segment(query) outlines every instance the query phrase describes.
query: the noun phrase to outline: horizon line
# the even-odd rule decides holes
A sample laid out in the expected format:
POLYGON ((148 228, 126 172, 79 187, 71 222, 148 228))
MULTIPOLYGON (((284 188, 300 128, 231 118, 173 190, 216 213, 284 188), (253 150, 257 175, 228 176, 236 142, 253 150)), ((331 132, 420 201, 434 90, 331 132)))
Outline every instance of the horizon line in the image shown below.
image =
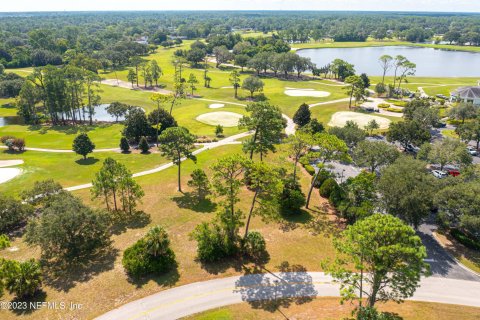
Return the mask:
POLYGON ((480 14, 480 11, 426 11, 404 10, 341 10, 343 9, 327 10, 316 9, 310 10, 305 9, 303 10, 277 9, 219 9, 198 10, 192 9, 147 9, 143 10, 129 9, 95 9, 90 10, 64 10, 60 11, 56 10, 34 11, 0 11, 0 14, 10 14, 27 13, 31 14, 38 13, 83 13, 106 12, 328 12, 349 13, 347 12, 356 13, 412 13, 423 14, 427 13, 442 14, 480 14))

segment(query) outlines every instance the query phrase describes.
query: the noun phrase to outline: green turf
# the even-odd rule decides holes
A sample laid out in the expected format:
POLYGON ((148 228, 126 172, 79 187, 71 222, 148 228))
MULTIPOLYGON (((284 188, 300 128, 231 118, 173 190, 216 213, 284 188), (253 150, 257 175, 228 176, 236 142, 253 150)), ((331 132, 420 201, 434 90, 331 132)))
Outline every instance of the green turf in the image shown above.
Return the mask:
POLYGON ((16 167, 22 169, 23 173, 15 178, 3 184, 0 184, 0 193, 15 194, 33 185, 34 181, 49 179, 53 179, 66 187, 89 183, 100 168, 104 159, 108 157, 111 157, 126 165, 133 172, 137 172, 154 168, 168 162, 160 153, 142 154, 124 154, 117 152, 103 152, 90 154, 85 162, 82 157, 73 153, 53 153, 29 151, 22 153, 9 153, 4 150, 0 150, 0 160, 15 160, 20 159, 24 160, 24 164, 16 167))
POLYGON ((97 149, 108 148, 114 148, 118 147, 123 126, 119 124, 103 124, 105 125, 87 126, 53 126, 53 127, 37 125, 9 125, 4 127, 0 127, 0 136, 9 135, 25 139, 27 147, 58 149, 71 149, 74 138, 81 132, 86 132, 95 144, 97 149))

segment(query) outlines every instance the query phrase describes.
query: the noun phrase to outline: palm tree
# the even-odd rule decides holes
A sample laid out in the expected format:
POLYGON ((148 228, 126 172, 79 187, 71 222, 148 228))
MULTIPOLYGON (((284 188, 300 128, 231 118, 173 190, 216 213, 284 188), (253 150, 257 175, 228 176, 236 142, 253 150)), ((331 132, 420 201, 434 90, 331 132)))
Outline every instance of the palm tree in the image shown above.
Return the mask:
POLYGON ((161 226, 157 225, 150 229, 145 237, 146 248, 148 253, 153 256, 156 257, 165 253, 169 246, 170 242, 167 234, 165 230, 161 226))

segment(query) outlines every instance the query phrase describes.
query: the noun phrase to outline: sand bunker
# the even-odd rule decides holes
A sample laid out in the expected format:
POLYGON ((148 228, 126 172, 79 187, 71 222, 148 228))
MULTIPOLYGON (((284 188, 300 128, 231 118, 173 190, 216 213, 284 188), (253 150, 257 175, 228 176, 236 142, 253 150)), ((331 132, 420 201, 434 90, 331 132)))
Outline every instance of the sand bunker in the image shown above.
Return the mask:
POLYGON ((210 104, 209 107, 209 108, 214 109, 222 108, 226 105, 223 104, 218 103, 214 104, 210 104))
POLYGON ((323 91, 319 91, 312 89, 301 89, 287 88, 284 92, 285 94, 289 96, 302 97, 326 97, 330 96, 330 92, 323 91))
POLYGON ((389 119, 377 116, 374 116, 360 113, 352 112, 338 112, 333 114, 331 119, 328 125, 331 126, 344 127, 347 121, 352 121, 356 122, 359 126, 363 128, 373 119, 378 123, 381 129, 387 129, 389 126, 391 121, 389 119))
POLYGON ((19 165, 23 164, 25 162, 22 160, 0 160, 0 168, 5 167, 7 167, 19 165))
POLYGON ((239 121, 243 116, 243 115, 237 113, 231 112, 210 112, 212 113, 207 113, 197 116, 196 120, 206 124, 214 126, 219 125, 226 127, 233 127, 237 126, 239 121))
POLYGON ((16 168, 0 168, 0 184, 3 183, 4 183, 14 178, 21 173, 21 170, 16 168))

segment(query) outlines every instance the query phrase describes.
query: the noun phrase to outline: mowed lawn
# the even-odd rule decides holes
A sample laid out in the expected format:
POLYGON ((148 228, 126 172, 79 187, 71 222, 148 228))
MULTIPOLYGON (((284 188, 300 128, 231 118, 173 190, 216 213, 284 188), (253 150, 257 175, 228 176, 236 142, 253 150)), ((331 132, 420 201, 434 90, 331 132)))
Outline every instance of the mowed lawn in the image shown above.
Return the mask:
POLYGON ((102 166, 104 159, 111 157, 127 166, 133 173, 142 171, 152 169, 168 162, 154 147, 151 154, 141 154, 137 153, 125 154, 118 152, 101 152, 89 154, 86 160, 83 160, 82 156, 72 153, 58 153, 31 151, 26 151, 23 153, 10 153, 3 149, 0 149, 0 160, 23 160, 24 164, 14 167, 22 169, 22 174, 0 185, 0 192, 15 195, 32 186, 34 182, 47 179, 53 179, 59 182, 65 187, 69 187, 91 182, 95 174, 102 166))
POLYGON ((0 136, 9 135, 25 139, 27 147, 72 150, 73 141, 79 133, 86 132, 93 142, 97 149, 108 148, 117 148, 122 135, 123 125, 111 124, 72 126, 71 125, 65 126, 25 125, 11 125, 0 127, 0 136))
MULTIPOLYGON (((300 265, 311 271, 321 270, 320 262, 326 258, 335 258, 331 235, 337 228, 336 223, 329 221, 331 217, 321 212, 326 202, 321 200, 316 190, 312 197, 313 203, 312 210, 279 222, 266 224, 256 217, 252 221, 251 230, 259 230, 265 237, 270 258, 263 266, 255 266, 248 262, 234 261, 204 265, 196 261, 196 242, 190 239, 189 235, 198 223, 214 219, 215 205, 196 205, 189 197, 189 189, 186 185, 190 173, 196 168, 204 168, 211 175, 210 167, 218 158, 241 151, 241 146, 235 145, 219 148, 199 154, 197 165, 188 160, 182 164, 182 182, 186 193, 182 194, 176 191, 176 167, 137 179, 146 193, 139 208, 150 215, 150 221, 136 221, 120 232, 112 235, 114 254, 85 266, 86 270, 79 266, 73 272, 56 279, 46 277, 44 283, 47 301, 64 301, 84 304, 82 309, 74 311, 49 310, 45 308, 23 316, 24 319, 68 318, 90 319, 111 309, 128 302, 174 286, 221 277, 241 274, 245 272, 258 272, 277 271, 283 262, 300 265), (129 279, 122 268, 121 261, 123 251, 143 236, 150 227, 159 223, 167 229, 178 261, 178 271, 159 277, 148 277, 138 280, 129 279)), ((13 252, 5 250, 0 253, 4 258, 23 260, 32 257, 39 258, 40 249, 28 247, 21 239, 17 239, 11 244, 19 249, 13 252)), ((274 165, 286 166, 292 171, 292 163, 287 161, 282 145, 278 153, 268 156, 266 160, 274 165)), ((254 194, 243 188, 238 206, 246 213, 254 194)), ((102 207, 102 200, 92 202, 89 189, 74 193, 92 205, 102 207)), ((303 190, 307 192, 310 179, 301 169, 300 173, 303 190)), ((0 319, 14 319, 17 315, 5 310, 0 310, 0 319)), ((11 297, 7 295, 5 298, 8 302, 11 297)))
MULTIPOLYGON (((250 304, 246 303, 238 304, 204 312, 199 314, 184 318, 184 320, 254 320, 258 319, 267 320, 302 319, 334 320, 341 319, 350 319, 354 307, 348 303, 341 305, 338 298, 328 297, 323 298, 315 298, 310 301, 297 303, 293 298, 287 307, 279 307, 279 310, 271 311, 264 310, 268 307, 273 305, 273 303, 265 303, 265 308, 253 308, 250 304)), ((397 314, 402 320, 434 320, 438 319, 447 320, 477 320, 480 313, 480 308, 471 307, 456 305, 411 301, 407 301, 401 304, 391 302, 384 304, 378 304, 378 309, 382 311, 397 314)))
POLYGON ((17 114, 17 110, 15 106, 14 105, 15 99, 11 98, 0 98, 0 117, 13 116, 15 116, 17 114))

